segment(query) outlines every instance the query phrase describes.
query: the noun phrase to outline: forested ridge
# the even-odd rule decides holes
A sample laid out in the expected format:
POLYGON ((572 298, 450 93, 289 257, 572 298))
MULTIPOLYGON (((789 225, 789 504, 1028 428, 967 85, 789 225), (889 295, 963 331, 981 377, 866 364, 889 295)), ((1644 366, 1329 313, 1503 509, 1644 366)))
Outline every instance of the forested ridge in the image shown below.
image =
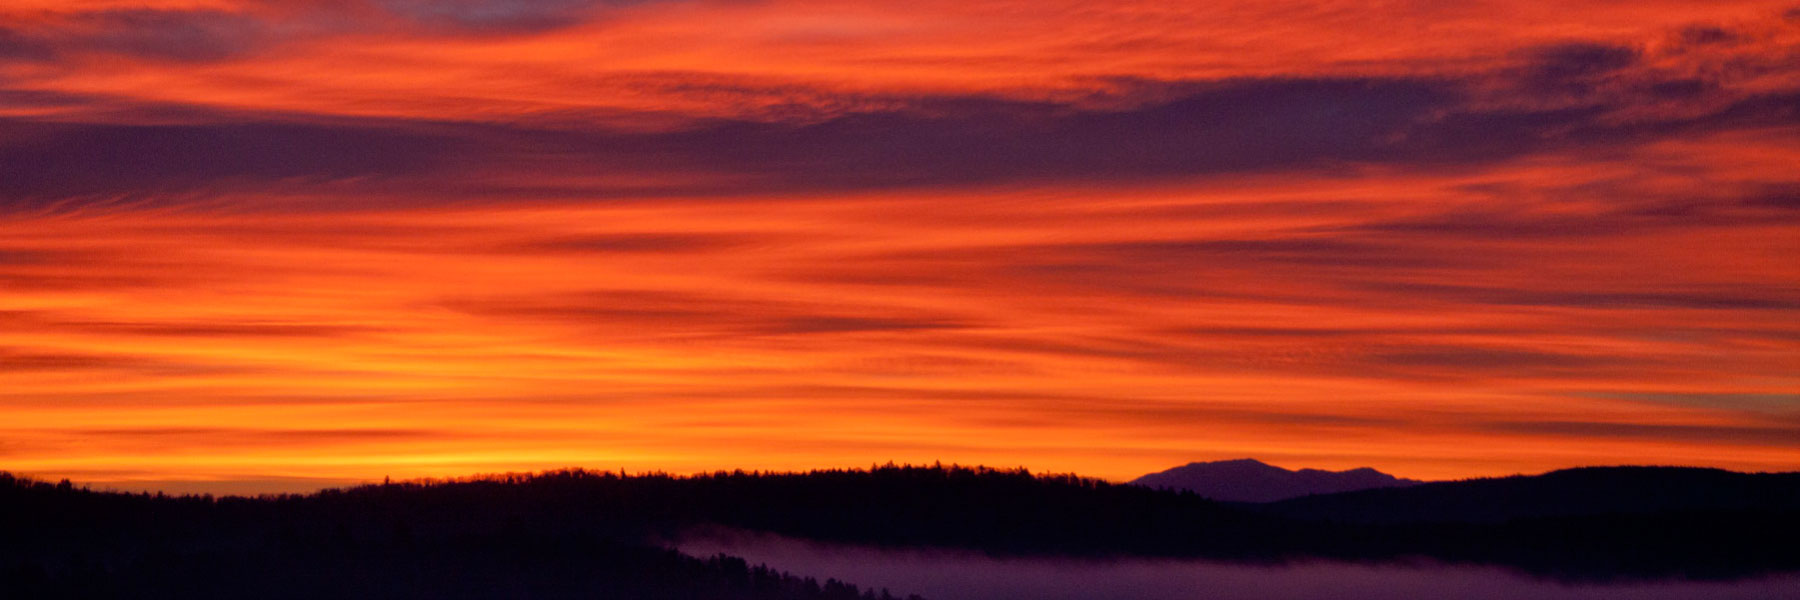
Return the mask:
MULTIPOLYGON (((1682 501, 1669 510, 1608 510, 1481 520, 1414 522, 1298 517, 1270 509, 1219 503, 1197 496, 1077 477, 978 467, 886 465, 863 470, 824 470, 801 473, 721 472, 687 476, 570 470, 368 485, 309 494, 222 498, 98 492, 0 474, 0 564, 21 597, 326 597, 546 597, 812 599, 880 598, 887 592, 775 572, 730 557, 688 558, 661 545, 696 528, 717 526, 819 540, 882 546, 973 549, 997 555, 1108 557, 1161 556, 1256 562, 1322 558, 1362 561, 1428 560, 1502 565, 1556 578, 1737 577, 1800 569, 1800 511, 1778 501, 1682 501)), ((1782 499, 1793 479, 1754 479, 1755 497, 1782 499)))

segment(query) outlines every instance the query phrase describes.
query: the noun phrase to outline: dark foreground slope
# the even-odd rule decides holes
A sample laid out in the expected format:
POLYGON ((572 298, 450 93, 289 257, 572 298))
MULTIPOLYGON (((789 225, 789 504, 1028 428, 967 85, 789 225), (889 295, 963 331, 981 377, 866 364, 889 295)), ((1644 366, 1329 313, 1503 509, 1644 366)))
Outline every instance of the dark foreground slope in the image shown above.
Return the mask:
MULTIPOLYGON (((1800 569, 1800 504, 1758 500, 1765 494, 1800 493, 1800 481, 1788 476, 1753 476, 1761 485, 1720 489, 1705 503, 1665 504, 1640 498, 1641 488, 1607 492, 1605 482, 1596 483, 1579 514, 1553 512, 1507 520, 1446 520, 1430 522, 1383 522, 1372 519, 1321 520, 1266 512, 1252 506, 1220 503, 1199 496, 1079 478, 982 469, 889 467, 866 471, 827 471, 802 474, 721 474, 689 479, 630 479, 618 485, 661 506, 660 523, 714 523, 805 538, 888 546, 958 547, 1003 554, 1109 556, 1170 556, 1258 562, 1317 559, 1372 561, 1425 559, 1506 566, 1565 581, 1671 577, 1734 578, 1800 569)), ((1700 482, 1680 479, 1669 486, 1692 486, 1700 482)))
POLYGON ((1800 511, 1800 473, 1740 473, 1717 469, 1669 467, 1591 467, 1555 471, 1539 475, 1437 482, 1397 489, 1379 489, 1297 498, 1265 505, 1266 512, 1303 519, 1392 523, 1494 523, 1525 519, 1567 518, 1612 515, 1616 516, 1721 513, 1753 514, 1800 511))
POLYGON ((1668 512, 1623 510, 1583 516, 1423 523, 1317 521, 1223 505, 1194 495, 1071 477, 952 467, 885 467, 864 471, 820 471, 802 474, 720 473, 695 477, 631 476, 575 470, 438 483, 378 485, 299 496, 211 499, 100 493, 0 478, 0 566, 18 597, 95 596, 154 597, 349 597, 849 598, 868 592, 759 570, 729 558, 701 560, 661 550, 653 543, 699 526, 718 525, 814 539, 885 546, 950 547, 1020 555, 1193 557, 1257 562, 1319 558, 1382 561, 1419 558, 1509 566, 1558 578, 1737 577, 1800 569, 1800 511, 1781 505, 1753 503, 1668 512))
POLYGON ((865 600, 894 598, 889 593, 778 572, 728 556, 693 558, 652 544, 641 519, 613 511, 593 510, 582 496, 598 490, 581 484, 585 475, 563 473, 508 480, 435 485, 371 486, 304 496, 249 498, 173 497, 93 492, 0 475, 0 598, 248 598, 305 599, 332 598, 445 599, 472 598, 552 598, 674 600, 865 600))
POLYGON ((1400 478, 1368 468, 1339 471, 1312 469, 1289 470, 1246 458, 1226 461, 1197 462, 1140 477, 1130 483, 1153 488, 1192 492, 1216 500, 1235 502, 1269 502, 1316 494, 1330 494, 1369 489, 1399 487, 1418 485, 1420 481, 1400 478))

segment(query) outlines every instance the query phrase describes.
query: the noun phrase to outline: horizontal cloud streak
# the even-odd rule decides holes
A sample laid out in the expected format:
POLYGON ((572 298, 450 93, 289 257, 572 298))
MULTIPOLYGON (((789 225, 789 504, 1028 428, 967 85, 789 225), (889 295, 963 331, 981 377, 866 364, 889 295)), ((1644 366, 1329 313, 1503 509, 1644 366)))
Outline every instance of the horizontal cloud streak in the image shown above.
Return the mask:
POLYGON ((394 14, 428 25, 472 32, 526 33, 571 26, 596 17, 601 10, 650 3, 657 0, 376 0, 377 5, 394 14))
POLYGON ((1720 440, 1736 440, 1792 447, 1800 444, 1800 422, 1786 426, 1716 426, 1616 423, 1572 422, 1514 422, 1490 424, 1497 430, 1513 432, 1543 433, 1575 437, 1612 437, 1662 439, 1676 439, 1695 442, 1710 442, 1720 440))
MULTIPOLYGON (((11 143, 0 150, 8 175, 0 193, 13 201, 121 194, 149 190, 218 192, 217 186, 316 186, 360 178, 394 179, 412 185, 528 193, 533 187, 481 180, 480 171, 532 168, 534 162, 567 176, 540 189, 568 195, 614 196, 660 190, 664 194, 847 190, 929 185, 1032 181, 1157 180, 1212 174, 1390 164, 1437 168, 1538 154, 1800 123, 1800 95, 1752 97, 1706 115, 1653 123, 1607 124, 1598 108, 1528 112, 1468 112, 1458 108, 1454 86, 1429 82, 1324 80, 1233 83, 1172 102, 1121 112, 1093 112, 1054 106, 970 100, 930 112, 868 113, 813 124, 719 123, 660 133, 552 131, 430 123, 258 123, 146 126, 70 125, 0 122, 11 143), (636 173, 657 179, 623 185, 585 182, 578 176, 636 173)), ((1769 199, 1784 207, 1785 195, 1769 199)))
POLYGON ((446 299, 442 305, 483 317, 532 320, 592 329, 652 332, 665 335, 692 335, 726 337, 884 332, 957 329, 970 326, 955 318, 874 310, 864 314, 845 314, 844 308, 834 305, 733 297, 726 295, 637 290, 609 290, 550 298, 538 297, 446 299))
POLYGON ((112 9, 51 17, 29 23, 28 28, 0 28, 0 59, 55 60, 70 54, 110 53, 148 59, 182 61, 212 61, 233 57, 248 51, 271 34, 268 25, 259 19, 235 12, 215 10, 112 9))

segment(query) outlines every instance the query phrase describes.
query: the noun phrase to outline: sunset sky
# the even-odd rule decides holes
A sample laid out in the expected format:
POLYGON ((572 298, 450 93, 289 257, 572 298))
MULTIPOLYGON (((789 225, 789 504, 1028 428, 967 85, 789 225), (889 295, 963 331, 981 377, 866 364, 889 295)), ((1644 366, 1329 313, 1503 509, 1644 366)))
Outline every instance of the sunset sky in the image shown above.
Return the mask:
POLYGON ((631 470, 797 469, 943 460, 1125 479, 1192 461, 1252 457, 1285 467, 1374 468, 1415 479, 1490 476, 1594 464, 1672 464, 1800 471, 1800 3, 1784 1, 910 0, 0 0, 0 470, 125 488, 257 492, 372 480, 576 467, 631 470))

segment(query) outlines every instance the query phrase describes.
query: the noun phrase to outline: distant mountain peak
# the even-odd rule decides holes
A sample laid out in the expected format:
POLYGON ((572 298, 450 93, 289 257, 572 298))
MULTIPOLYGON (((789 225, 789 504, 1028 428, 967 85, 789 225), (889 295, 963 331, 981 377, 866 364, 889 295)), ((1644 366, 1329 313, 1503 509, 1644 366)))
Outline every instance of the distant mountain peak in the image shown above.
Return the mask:
POLYGON ((1161 489, 1186 490, 1217 500, 1243 502, 1270 502, 1302 496, 1415 485, 1423 482, 1395 477, 1367 467, 1338 471, 1305 468, 1297 471, 1271 465, 1252 458, 1236 459, 1194 463, 1141 477, 1130 483, 1161 489))
POLYGON ((1218 465, 1244 465, 1263 466, 1267 467, 1278 468, 1253 458, 1241 458, 1235 459, 1207 462, 1203 461, 1189 463, 1189 466, 1196 465, 1205 465, 1209 464, 1218 465))

